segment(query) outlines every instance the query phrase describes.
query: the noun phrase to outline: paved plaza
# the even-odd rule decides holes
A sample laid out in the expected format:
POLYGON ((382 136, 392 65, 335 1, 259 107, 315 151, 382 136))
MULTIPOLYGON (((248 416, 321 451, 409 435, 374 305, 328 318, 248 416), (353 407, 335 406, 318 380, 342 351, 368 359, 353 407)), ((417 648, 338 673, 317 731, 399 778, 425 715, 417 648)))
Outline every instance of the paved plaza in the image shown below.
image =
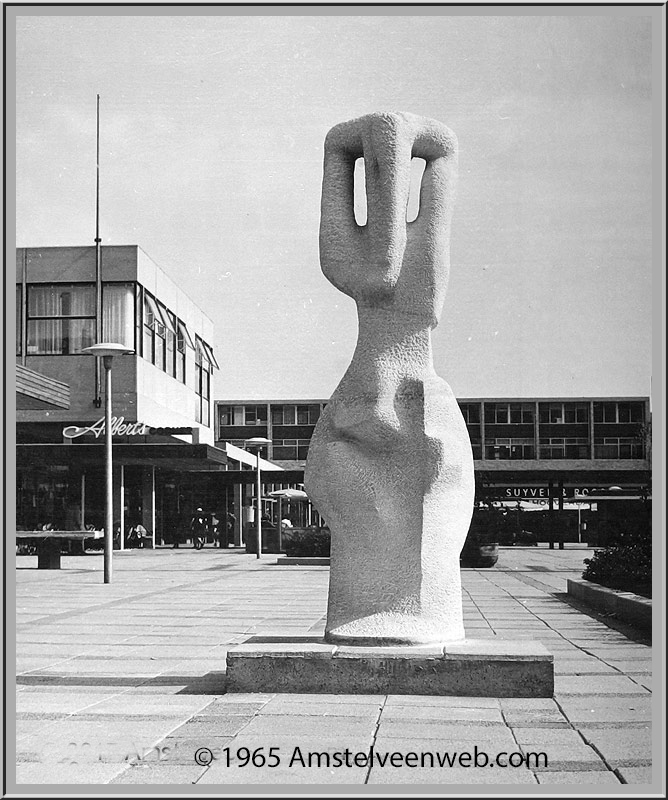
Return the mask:
POLYGON ((593 551, 566 544, 567 549, 503 548, 496 568, 463 571, 465 627, 469 638, 533 639, 542 642, 555 657, 555 697, 550 699, 513 699, 368 695, 226 694, 225 665, 227 649, 257 634, 306 634, 325 630, 328 567, 278 566, 274 555, 257 559, 240 550, 155 549, 114 553, 114 583, 102 584, 103 555, 65 556, 60 571, 36 570, 37 557, 17 556, 17 784, 108 784, 111 793, 118 784, 208 785, 243 784, 433 784, 554 784, 593 785, 603 792, 622 784, 646 785, 651 782, 652 644, 638 632, 567 600, 565 579, 582 576, 582 560, 593 551), (502 765, 515 754, 545 754, 546 758, 515 768, 502 765), (442 754, 465 756, 450 766, 442 754))

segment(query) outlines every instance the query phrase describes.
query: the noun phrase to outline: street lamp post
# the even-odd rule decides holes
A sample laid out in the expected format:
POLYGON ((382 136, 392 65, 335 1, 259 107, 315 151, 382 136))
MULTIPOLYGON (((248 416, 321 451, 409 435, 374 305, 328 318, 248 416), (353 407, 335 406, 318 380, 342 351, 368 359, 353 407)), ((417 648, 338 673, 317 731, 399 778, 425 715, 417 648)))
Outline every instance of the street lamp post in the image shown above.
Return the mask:
POLYGON ((245 444, 256 450, 257 460, 256 470, 257 474, 256 477, 257 481, 256 492, 256 529, 257 535, 256 558, 260 559, 262 551, 262 540, 261 511, 261 478, 260 455, 260 450, 263 445, 269 444, 272 441, 263 437, 254 437, 245 441, 245 444))
POLYGON ((113 524, 113 473, 111 420, 112 416, 112 395, 111 372, 113 356, 132 353, 133 351, 123 345, 115 343, 99 343, 83 349, 81 352, 102 358, 105 371, 105 455, 106 477, 106 489, 104 541, 104 583, 109 584, 112 580, 113 524))

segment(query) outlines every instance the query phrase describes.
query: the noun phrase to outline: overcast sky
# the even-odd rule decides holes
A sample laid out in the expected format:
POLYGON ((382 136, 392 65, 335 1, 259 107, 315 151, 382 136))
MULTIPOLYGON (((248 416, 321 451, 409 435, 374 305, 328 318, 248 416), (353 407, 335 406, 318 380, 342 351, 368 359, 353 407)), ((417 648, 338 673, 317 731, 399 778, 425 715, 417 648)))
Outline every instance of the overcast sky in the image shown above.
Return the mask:
POLYGON ((459 185, 452 230, 450 284, 441 323, 433 334, 436 369, 459 397, 644 395, 650 392, 651 338, 651 27, 641 7, 625 16, 570 16, 566 7, 556 16, 452 16, 446 13, 400 16, 232 16, 217 8, 208 16, 27 16, 17 22, 17 246, 93 245, 95 216, 95 103, 101 94, 101 233, 103 244, 139 244, 216 322, 217 399, 328 398, 346 369, 356 342, 356 306, 326 281, 319 269, 318 234, 323 140, 330 126, 373 111, 398 110, 435 118, 454 129, 460 145, 459 185))

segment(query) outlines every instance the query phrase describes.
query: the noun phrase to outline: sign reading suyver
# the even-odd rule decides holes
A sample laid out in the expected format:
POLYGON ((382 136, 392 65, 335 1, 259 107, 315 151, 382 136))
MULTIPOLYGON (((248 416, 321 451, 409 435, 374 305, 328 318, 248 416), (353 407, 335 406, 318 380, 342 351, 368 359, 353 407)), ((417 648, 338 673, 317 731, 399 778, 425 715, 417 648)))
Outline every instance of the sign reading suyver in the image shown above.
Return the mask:
MULTIPOLYGON (((153 427, 141 422, 125 422, 124 416, 111 418, 111 434, 118 436, 153 435, 192 435, 193 431, 192 427, 153 427)), ((92 434, 98 439, 105 431, 105 421, 104 417, 87 427, 81 427, 73 425, 63 429, 63 436, 72 439, 87 434, 92 434)))

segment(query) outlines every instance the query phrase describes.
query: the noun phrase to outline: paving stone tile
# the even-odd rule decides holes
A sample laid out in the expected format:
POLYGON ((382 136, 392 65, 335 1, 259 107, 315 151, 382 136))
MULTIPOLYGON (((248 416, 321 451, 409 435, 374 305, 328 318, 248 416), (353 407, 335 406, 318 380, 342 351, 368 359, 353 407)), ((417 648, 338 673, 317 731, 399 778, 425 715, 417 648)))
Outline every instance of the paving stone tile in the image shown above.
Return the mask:
POLYGON ((455 747, 463 747, 465 743, 477 743, 486 747, 497 744, 511 746, 515 744, 510 729, 503 726, 494 725, 490 726, 476 725, 469 722, 463 725, 455 723, 438 723, 427 720, 421 720, 417 722, 408 722, 404 720, 381 722, 377 736, 379 741, 388 742, 393 739, 405 740, 410 738, 449 741, 459 743, 455 747))
POLYGON ((258 713, 267 706, 268 701, 261 701, 256 703, 250 702, 241 702, 239 703, 227 701, 225 697, 221 698, 213 699, 209 696, 201 695, 202 699, 207 700, 209 703, 202 707, 201 713, 207 716, 221 715, 224 716, 234 716, 239 715, 249 717, 258 713))
POLYGON ((498 701, 504 712, 508 711, 527 710, 550 710, 555 712, 559 712, 559 707, 554 699, 550 698, 502 698, 498 701))
POLYGON ((598 771, 586 771, 556 771, 538 772, 536 775, 539 784, 548 784, 596 785, 600 784, 615 785, 620 785, 620 781, 613 772, 597 770, 598 771))
POLYGON ((384 708, 380 720, 382 724, 391 721, 398 721, 417 722, 421 720, 437 721, 446 723, 475 722, 479 724, 496 725, 505 725, 500 709, 480 708, 470 708, 454 706, 423 706, 413 705, 411 706, 392 706, 384 708))
POLYGON ((623 673, 635 673, 647 673, 651 674, 653 663, 651 659, 643 659, 643 658, 624 660, 616 659, 609 659, 604 657, 603 661, 623 673))
POLYGON ((571 659, 556 658, 554 666, 555 675, 586 675, 590 674, 603 675, 620 675, 619 671, 612 667, 596 659, 581 660, 571 659))
POLYGON ((518 769, 482 768, 411 768, 406 766, 399 768, 383 768, 374 767, 369 775, 368 784, 372 785, 387 784, 420 784, 447 785, 458 784, 462 785, 483 784, 501 785, 506 784, 525 784, 536 785, 537 779, 531 771, 523 767, 518 769))
POLYGON ((210 735, 190 738, 180 736, 178 730, 171 735, 159 742, 148 752, 143 755, 140 763, 159 765, 172 765, 176 764, 191 765, 197 763, 195 759, 196 753, 204 748, 210 751, 214 760, 222 757, 224 748, 229 746, 236 740, 232 736, 214 736, 210 735))
POLYGON ((653 774, 652 768, 648 766, 639 767, 625 766, 620 766, 615 771, 623 783, 628 784, 638 784, 651 785, 653 774))
POLYGON ((519 744, 518 749, 532 759, 529 763, 532 768, 571 770, 596 769, 594 768, 607 769, 606 764, 594 749, 580 741, 581 742, 558 743, 551 742, 519 744), (547 760, 547 765, 543 765, 545 756, 547 760))
POLYGON ((165 697, 153 695, 122 695, 106 699, 85 708, 86 715, 135 716, 160 715, 173 717, 181 714, 186 718, 195 714, 210 705, 208 700, 196 695, 169 695, 165 697))
POLYGON ((649 722, 652 718, 652 700, 651 696, 623 697, 608 696, 604 697, 582 696, 573 695, 560 698, 559 703, 565 715, 574 726, 585 726, 590 722, 613 722, 617 723, 634 722, 649 722))
POLYGON ((554 727, 557 728, 572 728, 566 717, 558 710, 546 709, 527 709, 525 710, 504 710, 503 715, 506 724, 512 728, 554 727))
POLYGON ((259 713, 263 716, 268 715, 310 716, 319 717, 337 717, 344 716, 350 718, 364 718, 376 721, 380 714, 380 703, 370 704, 364 704, 357 706, 350 704, 338 704, 334 702, 309 703, 305 702, 295 703, 285 703, 275 699, 266 704, 259 713))
POLYGON ((179 725, 179 720, 165 718, 139 720, 120 717, 116 719, 102 718, 82 720, 70 717, 60 722, 51 723, 48 727, 37 731, 21 740, 20 747, 23 752, 36 754, 37 758, 45 763, 67 763, 88 764, 100 762, 107 763, 121 763, 139 757, 179 725))
POLYGON ((177 732, 179 736, 184 736, 189 738, 209 735, 216 736, 233 736, 245 729, 254 717, 241 715, 231 715, 227 716, 215 714, 216 715, 198 715, 184 722, 177 732))
POLYGON ((647 690, 624 675, 581 676, 577 675, 555 675, 555 696, 568 695, 631 695, 635 694, 644 695, 647 690))
POLYGON ((105 784, 110 782, 121 770, 125 769, 125 765, 106 763, 101 763, 80 765, 49 763, 19 763, 16 767, 16 779, 17 785, 43 784, 56 785, 81 784, 105 784))
POLYGON ((108 782, 115 785, 122 784, 159 784, 163 785, 186 784, 194 784, 205 771, 207 767, 201 767, 196 764, 190 765, 148 765, 142 764, 131 767, 113 779, 108 782))
POLYGON ((481 697, 451 696, 433 696, 397 695, 388 695, 383 708, 389 708, 397 706, 422 706, 452 708, 485 708, 492 709, 500 707, 500 702, 497 698, 481 697))
POLYGON ((78 692, 34 691, 31 687, 17 694, 16 713, 27 712, 38 712, 72 714, 94 705, 102 701, 107 700, 115 695, 110 692, 96 692, 84 693, 78 692))
POLYGON ((313 716, 302 716, 260 715, 250 720, 243 730, 244 735, 251 736, 263 735, 267 737, 282 733, 293 734, 302 736, 306 735, 319 736, 325 732, 331 736, 344 736, 349 735, 353 738, 363 736, 375 730, 375 717, 364 718, 339 716, 327 716, 326 721, 319 717, 313 716))
POLYGON ((581 731, 583 738, 598 750, 609 764, 614 767, 621 766, 625 764, 633 765, 638 762, 650 762, 652 758, 652 740, 651 729, 645 728, 630 729, 626 728, 608 729, 594 729, 583 727, 581 731))
POLYGON ((522 745, 528 744, 535 745, 555 744, 580 746, 585 744, 578 731, 571 729, 522 728, 518 727, 512 729, 513 734, 518 743, 522 745))
MULTIPOLYGON (((275 768, 247 766, 243 768, 233 766, 227 767, 220 763, 214 763, 198 781, 196 785, 227 784, 245 784, 250 785, 263 784, 280 785, 303 784, 364 784, 367 776, 367 767, 302 766, 298 758, 291 768, 282 764, 275 768)), ((327 764, 323 756, 320 763, 327 764)), ((337 763, 331 760, 330 764, 337 763)))

